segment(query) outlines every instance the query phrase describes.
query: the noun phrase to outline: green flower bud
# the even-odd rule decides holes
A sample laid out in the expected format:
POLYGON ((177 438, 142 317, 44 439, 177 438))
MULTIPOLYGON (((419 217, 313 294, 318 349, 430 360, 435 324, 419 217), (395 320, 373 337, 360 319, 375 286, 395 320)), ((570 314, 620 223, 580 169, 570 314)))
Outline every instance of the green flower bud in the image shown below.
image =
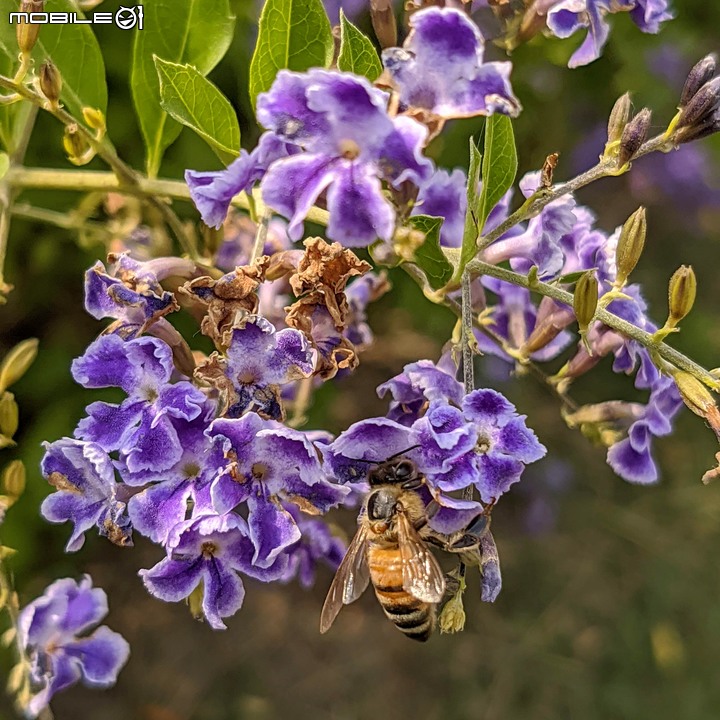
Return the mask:
POLYGON ((66 126, 63 138, 63 146, 68 156, 68 159, 74 164, 80 166, 88 163, 93 157, 90 146, 85 138, 80 132, 77 123, 66 126))
POLYGON ((624 93, 615 103, 609 117, 608 124, 608 143, 616 142, 620 140, 624 130, 630 118, 632 105, 630 97, 630 93, 624 93))
POLYGON ((33 338, 24 341, 15 346, 5 357, 0 367, 0 393, 19 380, 25 373, 37 356, 38 340, 33 338))
POLYGON ((598 303, 598 282, 593 271, 587 271, 577 282, 575 288, 573 300, 573 307, 578 323, 581 332, 585 332, 592 321, 596 312, 598 303))
POLYGON ((84 120, 89 127, 96 130, 106 130, 106 122, 104 114, 99 109, 88 107, 84 107, 82 111, 84 120))
MULTIPOLYGON (((21 20, 16 26, 16 36, 19 49, 24 54, 29 54, 33 49, 36 43, 40 29, 40 24, 31 23, 21 20)), ((19 8, 19 12, 24 13, 36 13, 44 11, 44 0, 22 0, 19 8)))
POLYGON ((683 265, 675 271, 669 282, 669 315, 666 325, 670 327, 675 327, 692 309, 696 296, 697 283, 695 274, 691 266, 687 266, 683 265))
POLYGON ((617 279, 615 283, 616 287, 623 287, 637 264, 644 248, 647 227, 645 207, 641 207, 630 216, 623 226, 618 242, 616 252, 617 279))
POLYGON ((4 470, 2 476, 2 486, 5 494, 14 502, 21 496, 25 489, 26 483, 26 472, 24 464, 21 460, 14 460, 7 465, 4 470))
POLYGON ((682 399, 685 404, 692 412, 706 420, 720 439, 720 411, 713 396, 708 388, 699 380, 690 373, 683 371, 677 371, 672 375, 682 399))
POLYGON ((439 619, 439 628, 441 633, 454 633, 462 631, 464 628, 466 617, 463 601, 463 592, 460 591, 447 601, 440 614, 439 619))
POLYGON ((12 393, 8 392, 4 392, 0 398, 0 433, 8 438, 12 438, 15 434, 18 428, 19 416, 18 407, 16 402, 12 393))
POLYGON ((52 104, 57 104, 59 99, 62 88, 62 78, 59 71, 52 61, 46 59, 42 64, 40 68, 39 79, 41 91, 52 104))

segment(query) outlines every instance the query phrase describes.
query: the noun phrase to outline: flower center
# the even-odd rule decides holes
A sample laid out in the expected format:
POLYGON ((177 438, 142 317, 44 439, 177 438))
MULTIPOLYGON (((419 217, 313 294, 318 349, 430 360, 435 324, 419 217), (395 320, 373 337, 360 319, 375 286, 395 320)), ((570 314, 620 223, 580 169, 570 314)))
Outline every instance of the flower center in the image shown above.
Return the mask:
POLYGON ((251 473, 254 478, 258 480, 262 480, 268 471, 268 466, 262 463, 254 463, 251 469, 251 473))
POLYGON ((479 435, 476 445, 476 450, 481 453, 486 453, 490 450, 491 446, 491 442, 489 437, 483 435, 479 435))
POLYGON ((238 383, 241 385, 253 385, 257 383, 258 379, 257 374, 249 370, 247 370, 237 376, 238 383))
POLYGON ((201 549, 201 553, 204 559, 208 559, 213 557, 217 552, 218 548, 216 544, 212 542, 208 541, 202 544, 201 549))
POLYGON ((197 477, 200 472, 200 467, 197 463, 189 462, 183 467, 183 471, 184 475, 188 478, 197 477))
POLYGON ((143 389, 143 393, 147 402, 151 403, 155 402, 158 398, 158 391, 154 388, 151 387, 143 389))
POLYGON ((360 152, 360 148, 356 142, 350 139, 342 139, 339 143, 339 149, 342 157, 349 160, 353 160, 359 156, 360 152))

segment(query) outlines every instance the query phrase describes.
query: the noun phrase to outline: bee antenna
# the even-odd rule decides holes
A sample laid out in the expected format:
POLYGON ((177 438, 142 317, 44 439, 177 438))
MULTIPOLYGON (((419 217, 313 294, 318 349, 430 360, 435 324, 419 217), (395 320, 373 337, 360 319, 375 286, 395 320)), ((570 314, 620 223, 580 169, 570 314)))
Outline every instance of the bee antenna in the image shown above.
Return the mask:
POLYGON ((417 448, 421 447, 421 444, 416 444, 396 453, 389 457, 383 462, 389 461, 401 456, 410 451, 417 448))
POLYGON ((402 450, 383 460, 372 460, 342 456, 347 459, 356 462, 363 462, 369 464, 373 464, 378 465, 392 460, 403 455, 408 452, 414 449, 421 447, 421 444, 416 444, 412 446, 402 450))

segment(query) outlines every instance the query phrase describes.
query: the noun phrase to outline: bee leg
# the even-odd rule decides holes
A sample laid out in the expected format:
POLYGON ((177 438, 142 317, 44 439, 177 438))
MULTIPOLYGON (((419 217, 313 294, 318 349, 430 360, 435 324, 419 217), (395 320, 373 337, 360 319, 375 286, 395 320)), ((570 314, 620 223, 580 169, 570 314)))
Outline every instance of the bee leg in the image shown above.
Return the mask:
POLYGON ((445 573, 445 579, 446 587, 445 594, 441 602, 444 603, 453 597, 459 592, 460 588, 460 581, 454 574, 450 573, 445 573))

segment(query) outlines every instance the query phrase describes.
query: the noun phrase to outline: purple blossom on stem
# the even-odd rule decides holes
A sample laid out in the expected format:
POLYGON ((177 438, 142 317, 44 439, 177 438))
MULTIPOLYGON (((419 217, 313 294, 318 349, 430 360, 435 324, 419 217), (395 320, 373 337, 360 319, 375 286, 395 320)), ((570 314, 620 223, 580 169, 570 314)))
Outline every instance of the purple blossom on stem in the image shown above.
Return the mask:
POLYGON ((202 610, 210 626, 215 630, 227 628, 222 619, 233 615, 241 608, 244 597, 244 587, 238 572, 266 582, 281 579, 287 571, 287 558, 283 556, 263 569, 253 563, 254 548, 249 535, 247 524, 243 518, 232 513, 225 515, 206 515, 180 523, 172 531, 167 543, 167 557, 150 569, 139 571, 147 590, 156 597, 168 602, 177 602, 189 596, 202 581, 202 610))
POLYGON ((253 186, 259 182, 272 162, 296 152, 295 148, 284 143, 271 133, 264 133, 254 151, 249 153, 245 150, 241 150, 240 156, 224 170, 203 172, 190 170, 186 170, 185 177, 193 201, 205 224, 211 227, 220 228, 225 220, 233 197, 241 192, 251 192, 253 186))
POLYGON ((210 484, 220 468, 224 466, 225 461, 221 448, 215 447, 205 433, 215 415, 215 404, 207 402, 203 411, 196 419, 186 422, 173 421, 182 449, 182 454, 177 462, 166 470, 158 472, 153 468, 132 473, 120 462, 120 472, 125 483, 134 487, 147 486, 131 497, 128 503, 128 513, 135 530, 155 541, 164 544, 172 528, 187 518, 188 502, 192 502, 192 516, 213 512, 210 496, 210 484))
POLYGON ((426 127, 407 117, 391 117, 387 111, 388 95, 374 87, 365 79, 346 73, 312 70, 304 74, 279 71, 271 90, 258 96, 257 109, 258 120, 283 140, 304 150, 301 154, 273 163, 262 181, 261 188, 265 203, 289 219, 288 234, 294 241, 300 238, 304 218, 321 193, 327 189, 327 206, 330 213, 327 236, 347 246, 360 247, 368 245, 378 238, 388 241, 394 232, 395 212, 382 193, 381 180, 398 188, 406 179, 421 185, 432 173, 432 163, 421 155, 427 135, 426 127))
POLYGON ((176 428, 170 419, 190 421, 199 416, 205 406, 205 395, 187 381, 168 384, 174 369, 171 348, 158 338, 142 337, 125 342, 115 335, 104 335, 93 342, 83 356, 73 361, 72 372, 76 382, 88 388, 121 387, 129 396, 119 405, 102 402, 92 403, 87 409, 88 417, 80 421, 76 433, 79 438, 97 443, 108 452, 120 450, 129 471, 133 473, 146 470, 165 471, 177 463, 183 452, 176 428))
POLYGON ((382 53, 383 62, 399 89, 401 101, 405 106, 424 109, 444 118, 467 117, 492 114, 497 112, 516 117, 522 107, 512 91, 509 78, 512 66, 510 62, 483 62, 484 39, 476 25, 461 10, 431 7, 414 13, 410 21, 412 30, 402 48, 389 48, 382 53))
POLYGON ((547 14, 547 25, 553 34, 560 38, 567 38, 579 30, 587 28, 587 34, 582 44, 571 57, 568 66, 572 68, 585 65, 599 58, 608 37, 610 28, 606 18, 607 14, 616 12, 629 11, 633 22, 645 33, 657 33, 662 22, 672 19, 673 15, 668 9, 668 0, 562 0, 553 4, 547 14))
POLYGON ((79 584, 71 579, 57 580, 48 587, 42 596, 28 604, 18 615, 18 639, 30 661, 30 677, 37 690, 27 706, 27 714, 34 718, 47 706, 54 695, 79 681, 91 688, 106 688, 112 686, 129 656, 129 645, 123 637, 106 626, 96 627, 108 612, 107 599, 104 590, 93 588, 91 578, 87 574, 79 584))
POLYGON ((280 387, 291 382, 308 376, 314 371, 315 355, 305 336, 296 329, 286 328, 276 332, 275 327, 262 316, 248 316, 243 327, 232 330, 231 343, 224 358, 215 353, 198 372, 222 391, 227 408, 223 415, 230 418, 237 418, 252 409, 266 417, 280 420, 284 416, 280 396, 280 387))
POLYGON ((94 443, 64 438, 52 443, 45 443, 46 452, 41 463, 42 474, 56 490, 44 500, 41 506, 41 513, 46 520, 55 523, 72 522, 75 526, 66 546, 67 553, 79 550, 84 543, 84 532, 96 525, 101 535, 109 537, 116 545, 131 545, 132 527, 126 513, 126 503, 119 499, 121 487, 115 482, 115 473, 112 460, 100 446, 94 443))
POLYGON ((195 268, 192 262, 178 258, 159 258, 145 262, 139 262, 124 254, 110 257, 114 261, 111 273, 107 272, 103 264, 99 262, 87 271, 85 277, 85 307, 88 313, 97 319, 114 318, 114 322, 107 328, 106 333, 116 333, 127 340, 143 333, 156 322, 164 322, 163 316, 179 308, 172 293, 163 290, 159 281, 172 275, 188 276, 195 268))
POLYGON ((211 485, 211 497, 216 512, 225 513, 244 503, 248 509, 249 535, 255 547, 253 562, 261 567, 268 567, 283 550, 300 540, 300 531, 291 514, 283 508, 281 502, 292 502, 316 514, 323 513, 342 502, 349 491, 327 480, 314 445, 305 433, 288 428, 276 422, 264 420, 255 413, 248 413, 238 419, 217 419, 207 432, 229 460, 211 485))

